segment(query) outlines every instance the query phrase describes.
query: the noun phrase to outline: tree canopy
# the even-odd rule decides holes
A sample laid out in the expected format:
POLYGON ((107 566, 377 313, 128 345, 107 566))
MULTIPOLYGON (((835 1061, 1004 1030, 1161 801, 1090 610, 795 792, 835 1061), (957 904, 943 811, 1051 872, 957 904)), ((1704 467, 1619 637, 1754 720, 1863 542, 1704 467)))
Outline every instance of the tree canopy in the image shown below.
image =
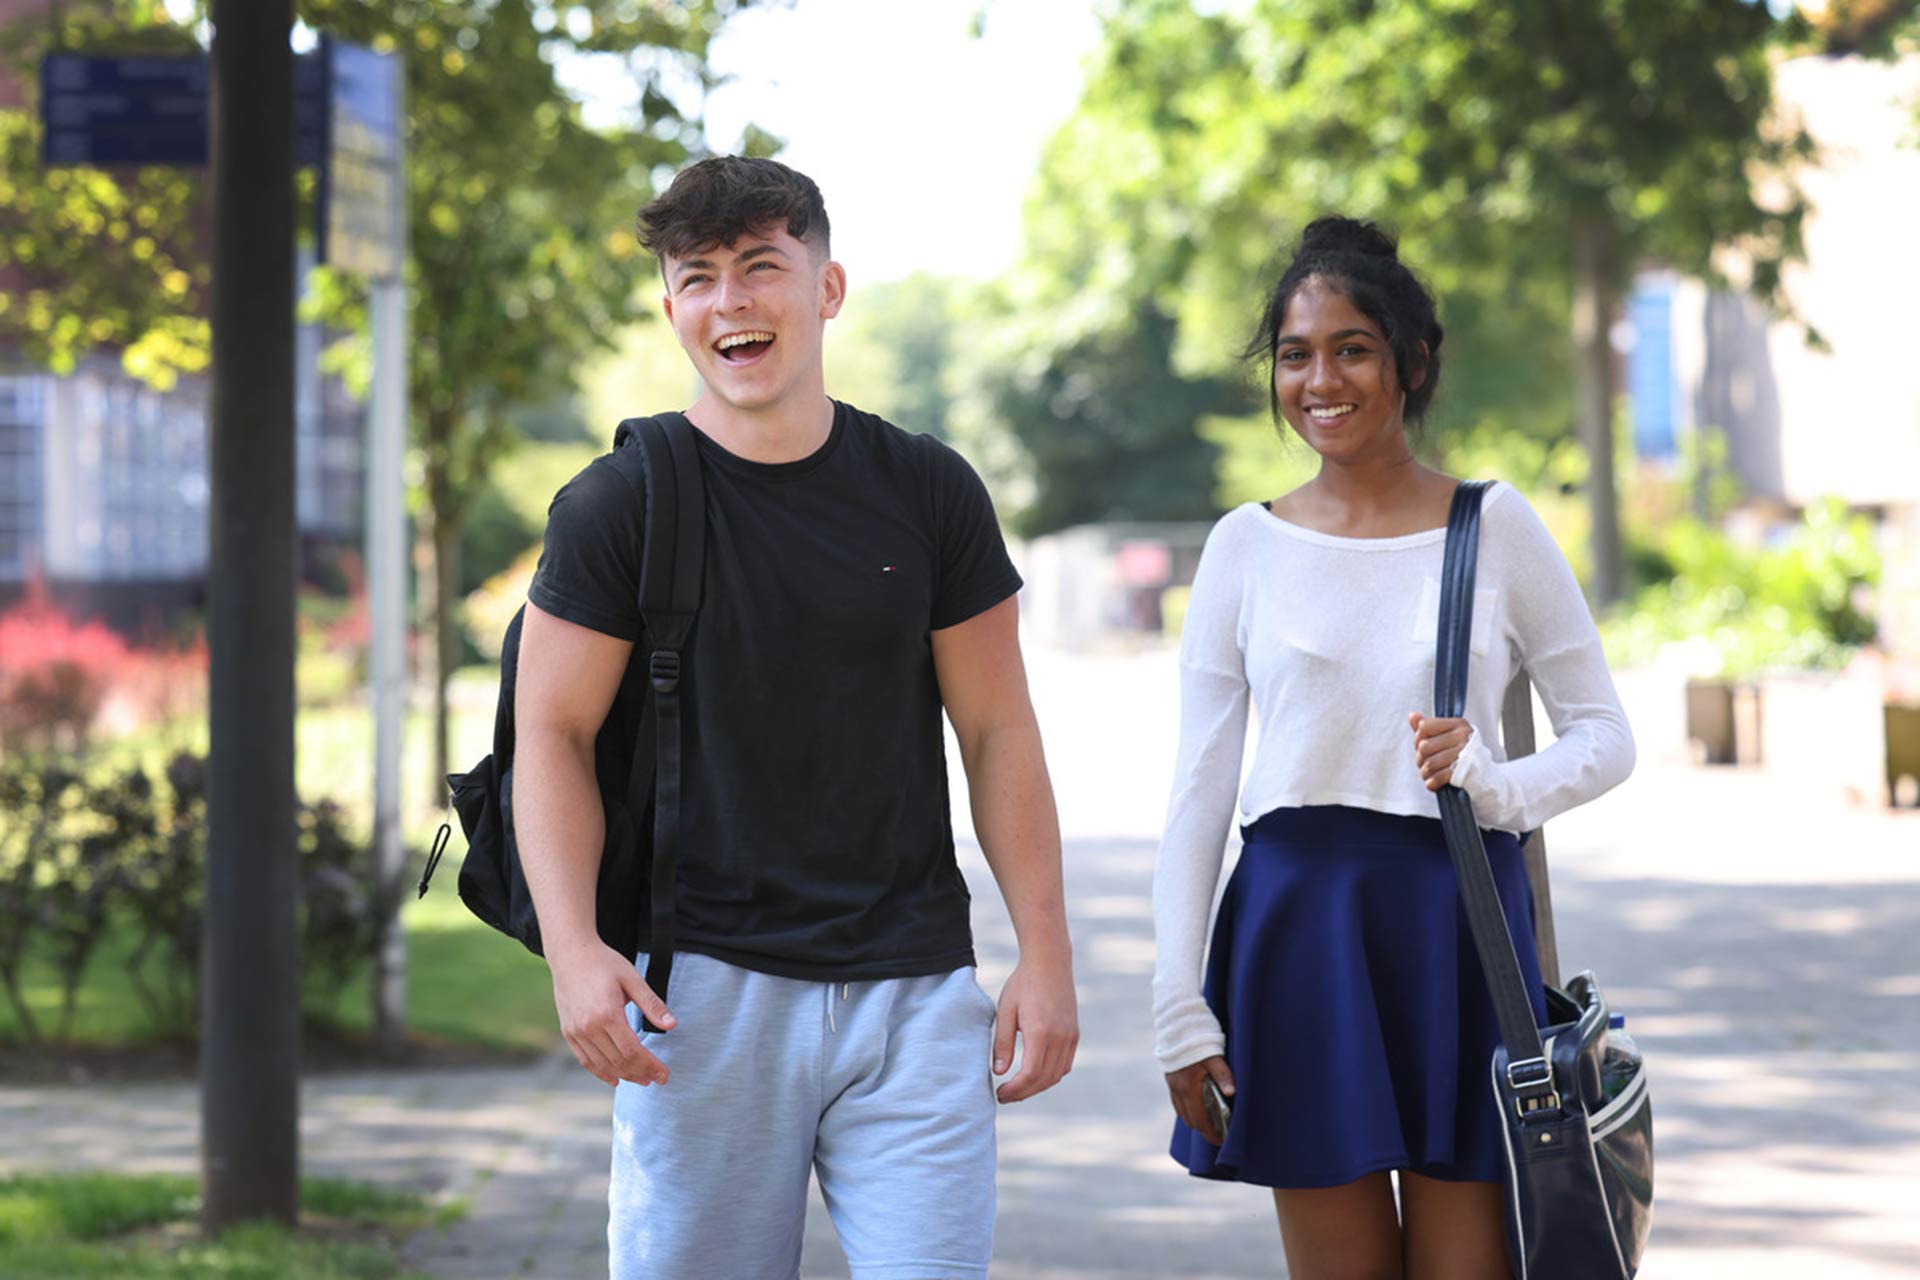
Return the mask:
MULTIPOLYGON (((296 15, 311 29, 397 56, 406 68, 409 404, 432 571, 426 596, 435 623, 440 687, 456 653, 451 607, 461 520, 489 469, 512 440, 514 417, 531 407, 565 402, 586 357, 646 315, 652 266, 632 233, 633 213, 670 173, 705 150, 704 98, 714 82, 707 51, 728 18, 753 0, 694 0, 668 5, 609 0, 297 0, 296 15), (583 58, 619 61, 631 87, 631 101, 617 128, 594 127, 560 75, 563 64, 583 58)), ((0 329, 25 358, 63 371, 91 348, 119 348, 130 371, 157 383, 207 364, 206 257, 200 174, 181 170, 42 169, 37 112, 31 100, 0 112, 0 240, 8 250, 0 329)), ((151 0, 72 0, 48 18, 16 22, 7 35, 22 84, 32 88, 39 57, 52 47, 88 52, 196 51, 198 34, 151 0)), ((367 371, 364 281, 322 270, 308 314, 351 337, 331 353, 332 367, 362 381, 367 371)), ((763 154, 779 140, 750 128, 740 146, 763 154)), ((446 772, 442 746, 434 773, 446 772)))
POLYGON ((30 364, 70 373, 80 358, 95 348, 119 349, 128 371, 164 388, 182 372, 204 370, 208 357, 206 225, 199 205, 200 175, 176 169, 106 170, 42 166, 37 73, 42 56, 63 49, 163 54, 200 52, 191 32, 167 21, 158 5, 127 0, 80 0, 10 24, 0 35, 0 62, 16 87, 15 99, 0 107, 0 309, 0 340, 30 364))
MULTIPOLYGON (((634 212, 674 170, 704 151, 703 94, 713 83, 706 52, 727 18, 750 0, 699 0, 664 6, 607 0, 557 7, 532 0, 299 0, 298 13, 312 27, 402 58, 407 72, 409 391, 433 571, 427 596, 437 638, 435 778, 446 772, 445 681, 459 654, 455 620, 461 523, 496 459, 511 442, 514 410, 559 400, 574 391, 586 356, 610 348, 623 329, 649 315, 653 267, 632 230, 634 212), (633 87, 633 103, 620 129, 595 129, 557 74, 561 60, 582 56, 620 59, 633 87)), ((357 281, 333 276, 322 291, 318 314, 364 335, 357 281)), ((764 150, 778 142, 754 129, 742 145, 764 150)))
MULTIPOLYGON (((1802 203, 1786 174, 1811 151, 1803 133, 1771 117, 1769 53, 1780 24, 1764 5, 1735 0, 1267 0, 1201 10, 1185 0, 1121 0, 1111 7, 1080 105, 1049 147, 1029 205, 1020 304, 1046 313, 1030 362, 1064 365, 1089 334, 1143 331, 1161 314, 1177 322, 1172 368, 1184 377, 1225 376, 1248 334, 1288 243, 1311 217, 1332 210, 1378 219, 1401 233, 1403 252, 1440 294, 1451 359, 1436 415, 1441 437, 1485 425, 1551 437, 1574 422, 1576 354, 1607 343, 1605 322, 1581 349, 1568 339, 1580 291, 1599 289, 1601 309, 1613 308, 1633 266, 1650 261, 1716 279, 1728 273, 1764 297, 1776 297, 1780 264, 1798 252, 1802 203)), ((1038 477, 1039 488, 1080 483, 1072 470, 1038 477)), ((1027 441, 1049 429, 1039 419, 1010 424, 1027 441)))

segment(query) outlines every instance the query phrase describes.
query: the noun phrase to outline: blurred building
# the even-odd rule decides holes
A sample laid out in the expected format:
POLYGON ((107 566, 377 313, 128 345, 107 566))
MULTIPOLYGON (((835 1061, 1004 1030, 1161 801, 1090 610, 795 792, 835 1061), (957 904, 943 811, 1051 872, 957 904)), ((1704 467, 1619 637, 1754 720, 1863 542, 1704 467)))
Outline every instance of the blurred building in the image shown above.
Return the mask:
POLYGON ((1822 497, 1835 496, 1882 519, 1887 640, 1920 656, 1920 363, 1912 353, 1912 305, 1920 286, 1920 56, 1892 62, 1854 56, 1786 60, 1776 68, 1775 89, 1781 108, 1798 116, 1821 150, 1820 157, 1796 176, 1812 207, 1804 225, 1806 260, 1787 269, 1783 282, 1796 319, 1776 320, 1745 296, 1718 292, 1670 273, 1646 272, 1629 302, 1623 339, 1635 446, 1643 458, 1674 458, 1690 432, 1713 427, 1726 435, 1729 468, 1757 514, 1785 516, 1822 497), (1809 346, 1809 326, 1825 346, 1809 346))
POLYGON ((1717 427, 1728 435, 1731 464, 1749 497, 1797 508, 1828 494, 1871 507, 1920 502, 1920 372, 1911 355, 1911 300, 1920 294, 1920 238, 1913 233, 1920 214, 1920 56, 1893 63, 1855 57, 1810 57, 1783 62, 1775 86, 1783 108, 1798 113, 1822 150, 1820 161, 1797 175, 1813 209, 1805 223, 1806 261, 1785 271, 1785 289, 1798 318, 1824 338, 1828 350, 1810 348, 1801 322, 1774 320, 1752 301, 1661 272, 1644 275, 1629 306, 1629 382, 1636 443, 1643 456, 1668 456, 1679 437, 1700 426, 1717 427))
MULTIPOLYGON (((124 373, 116 356, 103 354, 88 359, 69 377, 17 368, 0 376, 0 606, 20 594, 29 576, 43 577, 56 599, 85 614, 129 623, 202 600, 208 555, 207 385, 203 377, 182 377, 172 389, 159 391, 124 373)), ((298 525, 303 544, 311 548, 357 545, 361 528, 364 412, 338 381, 318 374, 320 331, 302 325, 297 338, 296 471, 298 525)))
MULTIPOLYGON (((137 626, 204 600, 208 547, 207 379, 183 375, 174 387, 161 392, 124 373, 116 352, 101 351, 65 377, 28 366, 15 353, 0 346, 0 609, 22 594, 29 576, 43 578, 54 598, 72 611, 127 626, 137 626)), ((362 525, 364 407, 354 403, 338 380, 321 376, 318 367, 323 335, 315 326, 300 326, 296 340, 297 526, 308 551, 357 546, 362 525)), ((55 9, 46 0, 0 0, 0 28, 49 16, 55 9)), ((28 108, 31 87, 0 66, 0 110, 28 108)), ((0 289, 18 288, 19 278, 8 263, 0 262, 0 289)), ((302 271, 311 261, 311 251, 302 250, 302 271)))
POLYGON ((1161 639, 1176 633, 1211 523, 1098 524, 1079 526, 1029 540, 1016 554, 1027 588, 1022 594, 1022 631, 1037 646, 1074 650, 1161 639))

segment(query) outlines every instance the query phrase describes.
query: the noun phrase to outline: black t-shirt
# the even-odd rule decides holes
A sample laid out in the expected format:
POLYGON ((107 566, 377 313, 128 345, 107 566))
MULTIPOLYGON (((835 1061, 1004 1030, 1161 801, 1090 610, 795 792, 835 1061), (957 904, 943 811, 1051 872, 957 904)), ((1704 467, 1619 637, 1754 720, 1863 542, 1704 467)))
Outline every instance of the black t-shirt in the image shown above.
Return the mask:
MULTIPOLYGON (((736 457, 697 431, 706 484, 708 538, 702 600, 680 685, 685 707, 684 790, 676 908, 678 947, 761 972, 820 981, 922 976, 973 963, 967 889, 954 858, 941 715, 929 633, 965 621, 1014 594, 1020 587, 983 484, 957 452, 846 405, 837 403, 830 437, 812 456, 790 463, 762 464, 736 457)), ((529 599, 549 614, 621 639, 641 641, 637 586, 645 527, 640 450, 629 447, 597 458, 556 495, 529 599)))

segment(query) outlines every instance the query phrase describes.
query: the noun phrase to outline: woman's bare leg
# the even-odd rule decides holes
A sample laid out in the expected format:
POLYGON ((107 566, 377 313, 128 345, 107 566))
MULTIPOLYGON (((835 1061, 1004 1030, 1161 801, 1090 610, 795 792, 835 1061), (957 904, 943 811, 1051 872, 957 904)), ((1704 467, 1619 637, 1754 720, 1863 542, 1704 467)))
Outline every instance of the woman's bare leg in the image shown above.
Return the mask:
POLYGON ((1403 1221, 1405 1280, 1510 1280, 1512 1274, 1503 1215, 1503 1189, 1500 1183, 1442 1181, 1403 1171, 1401 1175, 1401 1206, 1403 1221))
POLYGON ((1337 1187, 1295 1190, 1273 1190, 1290 1280, 1403 1280, 1401 1231, 1388 1174, 1382 1172, 1337 1187))

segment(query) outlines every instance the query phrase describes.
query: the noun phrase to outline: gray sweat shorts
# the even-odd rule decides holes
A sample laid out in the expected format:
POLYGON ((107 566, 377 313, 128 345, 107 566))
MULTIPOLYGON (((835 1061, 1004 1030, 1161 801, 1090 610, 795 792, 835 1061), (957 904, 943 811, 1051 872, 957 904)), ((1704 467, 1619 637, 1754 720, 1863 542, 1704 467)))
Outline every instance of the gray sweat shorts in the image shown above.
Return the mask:
MULTIPOLYGON (((969 967, 927 977, 844 983, 810 982, 757 973, 696 953, 676 955, 668 1002, 678 1022, 672 1032, 639 1034, 671 1072, 667 1084, 644 1087, 622 1081, 615 1095, 608 1226, 612 1280, 793 1280, 798 1274, 810 1171, 816 1174, 855 1280, 970 1280, 987 1275, 995 1210, 995 1106, 989 1063, 995 1006, 969 967)), ((629 1022, 639 1033, 640 1013, 629 1005, 629 1022)))

